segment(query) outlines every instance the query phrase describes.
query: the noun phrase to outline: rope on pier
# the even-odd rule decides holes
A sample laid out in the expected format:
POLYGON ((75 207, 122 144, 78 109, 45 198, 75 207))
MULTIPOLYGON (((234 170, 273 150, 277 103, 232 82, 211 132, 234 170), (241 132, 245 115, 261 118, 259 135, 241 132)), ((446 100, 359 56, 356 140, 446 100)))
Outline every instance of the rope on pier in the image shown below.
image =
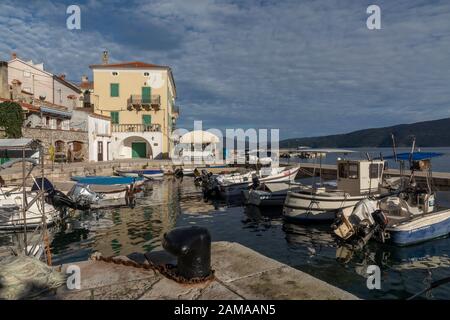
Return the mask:
POLYGON ((93 260, 102 261, 104 262, 144 269, 147 270, 152 270, 160 273, 164 276, 178 283, 187 284, 196 284, 206 282, 215 279, 214 270, 211 270, 210 274, 205 277, 201 277, 197 278, 187 279, 177 274, 176 270, 176 266, 171 264, 160 265, 156 265, 151 262, 147 260, 148 264, 143 264, 135 262, 135 261, 119 259, 112 256, 106 258, 99 255, 94 254, 91 258, 93 260))

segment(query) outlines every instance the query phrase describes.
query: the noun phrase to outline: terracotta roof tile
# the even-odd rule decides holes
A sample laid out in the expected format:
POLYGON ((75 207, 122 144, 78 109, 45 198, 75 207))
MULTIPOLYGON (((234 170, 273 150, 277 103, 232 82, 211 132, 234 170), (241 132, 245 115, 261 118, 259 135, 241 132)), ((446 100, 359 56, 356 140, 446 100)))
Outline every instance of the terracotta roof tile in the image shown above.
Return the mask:
POLYGON ((131 62, 126 62, 110 64, 104 64, 90 65, 90 68, 170 68, 166 66, 165 66, 147 63, 142 62, 138 61, 135 61, 131 62))
POLYGON ((8 99, 0 98, 0 102, 15 102, 19 104, 24 109, 26 109, 30 111, 38 111, 41 109, 37 106, 26 103, 17 101, 12 101, 14 100, 8 99))

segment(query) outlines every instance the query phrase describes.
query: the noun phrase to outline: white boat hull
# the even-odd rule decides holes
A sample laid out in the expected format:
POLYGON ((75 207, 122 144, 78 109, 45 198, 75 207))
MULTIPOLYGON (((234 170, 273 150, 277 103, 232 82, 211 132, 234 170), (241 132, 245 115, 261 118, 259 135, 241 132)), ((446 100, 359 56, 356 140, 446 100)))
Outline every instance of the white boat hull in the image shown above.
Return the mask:
MULTIPOLYGON (((0 199, 0 231, 11 231, 24 229, 25 221, 28 229, 33 229, 42 224, 43 217, 41 207, 41 203, 40 199, 32 204, 26 213, 26 219, 23 218, 22 205, 23 194, 20 192, 12 194, 8 197, 0 199)), ((46 225, 49 226, 55 224, 59 213, 52 205, 45 203, 44 205, 46 225)), ((32 200, 34 195, 27 194, 27 199, 29 203, 32 200)))
MULTIPOLYGON (((251 186, 252 182, 251 179, 252 173, 249 173, 244 176, 234 176, 228 181, 237 181, 235 182, 228 182, 225 179, 225 183, 219 183, 220 192, 222 196, 230 197, 237 196, 241 195, 243 190, 247 190, 251 186), (237 182, 241 177, 245 177, 246 181, 241 182, 237 182)), ((293 168, 291 169, 284 170, 279 173, 261 178, 259 178, 260 183, 277 182, 294 182, 296 176, 298 172, 299 168, 293 168)))
POLYGON ((368 196, 321 196, 317 194, 305 192, 288 192, 284 205, 283 214, 288 219, 300 220, 325 221, 334 220, 338 211, 345 208, 352 208, 360 201, 366 198, 368 196))
POLYGON ((390 236, 390 240, 393 244, 404 246, 414 244, 449 235, 450 233, 450 209, 428 214, 406 222, 393 226, 387 227, 386 230, 390 236))

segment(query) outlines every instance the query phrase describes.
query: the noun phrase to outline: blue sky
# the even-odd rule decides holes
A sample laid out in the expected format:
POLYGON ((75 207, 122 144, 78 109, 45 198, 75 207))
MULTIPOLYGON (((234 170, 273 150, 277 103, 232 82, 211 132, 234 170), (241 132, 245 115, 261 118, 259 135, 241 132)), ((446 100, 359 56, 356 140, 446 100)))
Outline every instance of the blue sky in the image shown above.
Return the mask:
POLYGON ((22 58, 45 63, 46 69, 57 74, 66 73, 69 79, 78 81, 82 74, 90 75, 89 64, 99 63, 103 49, 109 50, 112 61, 128 61, 135 60, 172 66, 176 81, 181 111, 178 127, 191 128, 194 120, 203 120, 204 128, 279 128, 281 138, 310 136, 339 133, 360 129, 449 117, 450 95, 450 1, 400 1, 331 0, 255 1, 134 0, 130 1, 38 1, 2 0, 0 4, 0 59, 7 60, 13 50, 22 58), (66 6, 77 3, 81 7, 82 29, 78 31, 66 30, 66 6), (366 9, 371 3, 381 6, 382 29, 373 31, 366 28, 366 9))

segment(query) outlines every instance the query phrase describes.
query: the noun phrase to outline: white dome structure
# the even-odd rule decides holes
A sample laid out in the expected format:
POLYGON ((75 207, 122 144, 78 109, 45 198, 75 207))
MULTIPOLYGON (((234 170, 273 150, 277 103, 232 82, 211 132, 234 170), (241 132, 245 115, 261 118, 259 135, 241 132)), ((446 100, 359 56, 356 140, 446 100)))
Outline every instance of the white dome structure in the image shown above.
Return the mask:
POLYGON ((179 138, 179 142, 172 158, 182 159, 184 163, 185 162, 194 161, 200 161, 213 162, 218 160, 219 154, 219 146, 221 142, 219 137, 212 133, 205 131, 200 130, 196 130, 187 133, 183 135, 179 138))
POLYGON ((192 131, 185 134, 180 138, 179 143, 186 144, 215 144, 220 142, 219 138, 215 135, 211 133, 206 131, 196 130, 197 131, 192 131))

